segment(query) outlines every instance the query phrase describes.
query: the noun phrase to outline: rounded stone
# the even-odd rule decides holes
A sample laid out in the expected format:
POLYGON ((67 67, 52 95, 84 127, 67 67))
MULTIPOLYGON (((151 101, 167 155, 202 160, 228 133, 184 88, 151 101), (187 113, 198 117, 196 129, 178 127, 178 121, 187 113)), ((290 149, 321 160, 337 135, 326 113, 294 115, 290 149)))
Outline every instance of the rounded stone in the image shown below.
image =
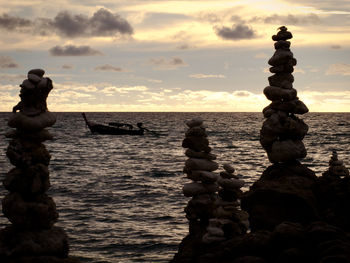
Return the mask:
POLYGON ((293 54, 291 51, 283 49, 278 49, 270 59, 269 58, 268 64, 272 66, 277 66, 282 65, 288 63, 288 61, 292 59, 293 58, 293 54))
POLYGON ((18 192, 23 195, 27 196, 35 194, 41 194, 45 192, 49 189, 50 185, 49 178, 49 172, 47 166, 40 164, 36 164, 38 165, 31 166, 25 169, 15 168, 9 171, 6 176, 3 182, 4 187, 11 192, 18 192))
POLYGON ((213 153, 199 152, 195 151, 191 149, 187 149, 185 152, 185 155, 188 157, 203 159, 214 160, 216 159, 216 155, 212 154, 213 153))
POLYGON ((219 176, 215 173, 207 171, 199 170, 192 170, 187 174, 187 178, 188 178, 195 181, 209 182, 213 182, 217 181, 218 177, 219 176))
POLYGON ((209 160, 203 159, 193 158, 189 158, 185 163, 185 167, 189 170, 198 170, 211 171, 209 172, 214 171, 218 169, 218 164, 215 162, 209 160))
POLYGON ((268 99, 272 101, 278 100, 289 101, 294 100, 297 96, 297 91, 294 89, 293 88, 289 89, 285 89, 278 87, 271 86, 267 86, 263 91, 265 95, 267 98, 268 99))
POLYGON ((29 74, 33 74, 38 76, 39 77, 43 77, 43 76, 45 73, 46 72, 42 69, 32 69, 27 73, 29 74))
POLYGON ((300 140, 286 140, 284 141, 277 141, 273 142, 271 149, 272 150, 267 152, 268 156, 269 159, 271 163, 286 162, 292 161, 298 159, 305 158, 307 154, 305 147, 302 141, 300 140))
POLYGON ((33 197, 31 200, 26 201, 19 193, 14 192, 5 196, 2 202, 3 211, 4 215, 8 218, 13 225, 20 228, 29 229, 47 229, 51 228, 56 221, 58 217, 58 213, 56 211, 56 206, 52 198, 44 194, 33 197))
POLYGON ((234 167, 233 167, 229 164, 224 164, 223 167, 226 172, 230 173, 234 173, 235 171, 234 167))
POLYGON ((201 126, 203 123, 203 119, 199 118, 195 118, 195 119, 190 120, 186 122, 186 125, 190 128, 198 126, 201 126))
POLYGON ((28 76, 27 76, 30 81, 34 83, 35 83, 35 84, 40 82, 42 78, 34 74, 28 74, 28 76))
POLYGON ((215 184, 205 184, 194 182, 193 183, 189 183, 184 185, 183 190, 183 194, 187 197, 191 197, 203 194, 213 193, 217 191, 218 191, 218 186, 215 184))
POLYGON ((53 126, 56 121, 56 118, 54 114, 50 112, 45 112, 40 114, 36 116, 27 116, 21 112, 17 112, 17 113, 12 114, 8 122, 8 125, 13 128, 18 128, 16 129, 26 131, 33 132, 37 132, 47 127, 53 126))

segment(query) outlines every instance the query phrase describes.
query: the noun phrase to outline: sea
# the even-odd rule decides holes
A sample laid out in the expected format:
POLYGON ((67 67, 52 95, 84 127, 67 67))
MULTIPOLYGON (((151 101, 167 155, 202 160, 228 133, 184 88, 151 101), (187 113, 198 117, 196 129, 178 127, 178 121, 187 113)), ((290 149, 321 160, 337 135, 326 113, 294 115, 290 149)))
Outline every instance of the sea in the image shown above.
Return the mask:
MULTIPOLYGON (((64 228, 69 236, 70 244, 70 255, 77 258, 82 262, 106 263, 127 262, 169 262, 177 251, 179 243, 188 233, 188 223, 185 217, 184 208, 190 199, 182 195, 182 186, 191 181, 183 175, 183 169, 186 158, 181 144, 186 130, 185 121, 198 117, 202 118, 206 127, 210 144, 220 166, 218 171, 222 170, 222 164, 231 164, 246 182, 244 190, 248 190, 250 186, 270 164, 259 142, 259 133, 264 119, 262 113, 165 113, 159 112, 153 113, 109 113, 86 113, 89 120, 99 123, 118 122, 135 124, 140 121, 151 132, 145 132, 145 136, 115 135, 101 135, 91 134, 84 122, 81 113, 74 113, 57 113, 57 122, 49 130, 54 136, 54 140, 45 142, 46 147, 52 156, 49 167, 51 187, 48 193, 55 201, 60 216, 56 225, 64 228)), ((339 159, 343 160, 346 166, 350 168, 350 113, 309 113, 300 117, 309 125, 309 131, 304 140, 308 153, 307 157, 301 161, 319 176, 328 169, 328 163, 333 149, 338 152, 339 159)), ((9 140, 4 137, 4 133, 10 130, 7 121, 11 113, 0 113, 0 173, 1 180, 12 167, 5 153, 9 140)), ((0 212, 0 229, 10 223, 0 212)), ((0 200, 8 193, 0 184, 0 200)))

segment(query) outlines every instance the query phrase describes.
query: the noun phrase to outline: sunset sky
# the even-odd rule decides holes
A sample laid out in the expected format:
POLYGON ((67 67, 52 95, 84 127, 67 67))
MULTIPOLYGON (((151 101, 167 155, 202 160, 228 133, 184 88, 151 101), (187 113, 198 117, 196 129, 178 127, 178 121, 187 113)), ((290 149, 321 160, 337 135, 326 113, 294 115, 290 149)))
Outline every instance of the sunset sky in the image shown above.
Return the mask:
POLYGON ((26 77, 27 71, 33 68, 43 68, 54 83, 54 88, 48 98, 49 111, 222 111, 259 112, 270 103, 261 92, 268 84, 267 78, 271 75, 267 61, 275 53, 271 36, 284 24, 293 34, 291 49, 298 63, 293 74, 295 78, 294 86, 298 91, 299 98, 314 112, 350 112, 350 0, 283 0, 268 1, 246 0, 242 1, 206 0, 195 1, 113 0, 62 0, 58 1, 44 0, 14 0, 8 1, 0 0, 0 69, 0 111, 9 112, 19 100, 19 85, 26 77))

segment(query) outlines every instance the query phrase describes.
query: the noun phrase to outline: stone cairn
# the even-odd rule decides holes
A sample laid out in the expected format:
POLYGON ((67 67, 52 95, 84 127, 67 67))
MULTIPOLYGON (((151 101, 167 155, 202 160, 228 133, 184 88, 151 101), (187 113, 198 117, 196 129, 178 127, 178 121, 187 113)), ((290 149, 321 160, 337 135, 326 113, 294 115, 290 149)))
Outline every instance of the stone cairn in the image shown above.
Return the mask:
POLYGON ((187 148, 185 155, 190 158, 185 162, 184 173, 194 182, 183 185, 183 194, 187 197, 192 197, 185 209, 186 217, 189 221, 189 230, 190 234, 199 235, 201 239, 204 233, 210 219, 215 217, 214 213, 217 196, 218 186, 216 182, 219 176, 214 171, 218 169, 218 164, 215 162, 216 156, 211 153, 211 147, 209 147, 209 143, 202 119, 194 119, 185 123, 190 128, 186 131, 185 138, 182 143, 182 147, 187 148))
POLYGON ((239 189, 244 185, 244 181, 239 179, 234 173, 234 168, 228 164, 224 165, 224 171, 219 174, 213 172, 218 169, 218 164, 214 161, 217 157, 211 151, 202 119, 194 119, 186 123, 189 129, 186 132, 182 145, 186 150, 185 155, 190 158, 185 162, 184 173, 194 182, 185 184, 183 188, 184 196, 193 198, 188 203, 185 209, 187 219, 189 220, 189 228, 190 236, 195 237, 197 244, 204 243, 206 244, 223 241, 236 235, 243 235, 247 230, 247 216, 245 212, 238 209, 239 204, 238 199, 243 192, 239 189))
POLYGON ((329 163, 329 170, 322 174, 325 176, 347 177, 349 177, 349 171, 345 166, 343 163, 343 161, 338 159, 338 155, 336 151, 333 151, 329 163))
POLYGON ((303 102, 298 99, 297 92, 293 87, 294 78, 292 73, 297 62, 290 50, 291 42, 286 40, 293 38, 291 32, 287 31, 287 27, 281 26, 277 34, 271 38, 276 42, 274 44, 276 51, 268 62, 271 65, 270 72, 275 74, 268 78, 269 84, 264 90, 265 97, 273 102, 263 110, 264 117, 267 118, 263 124, 260 134, 260 140, 261 144, 266 151, 270 162, 274 163, 291 161, 297 159, 306 157, 306 150, 302 141, 308 130, 308 126, 302 120, 295 116, 295 114, 304 114, 308 112, 308 109, 303 102))
POLYGON ((50 186, 48 165, 51 157, 42 142, 52 139, 52 135, 45 128, 52 126, 56 121, 56 117, 47 110, 46 99, 53 86, 51 80, 43 76, 45 72, 41 69, 33 69, 28 72, 28 77, 21 85, 20 95, 21 100, 13 109, 13 113, 8 122, 9 126, 16 129, 7 133, 6 137, 11 138, 6 154, 10 161, 15 167, 8 172, 3 181, 3 185, 9 192, 2 201, 3 214, 13 223, 0 231, 0 262, 74 262, 68 258, 68 237, 63 229, 53 226, 58 217, 55 202, 46 193, 50 186))
POLYGON ((222 241, 232 238, 232 237, 245 234, 249 228, 248 215, 246 212, 239 209, 240 205, 239 199, 242 194, 241 187, 246 183, 234 174, 235 170, 230 164, 223 164, 224 171, 220 172, 217 182, 220 187, 219 188, 215 211, 215 218, 209 219, 209 225, 206 230, 208 231, 203 237, 203 243, 210 243, 222 241))

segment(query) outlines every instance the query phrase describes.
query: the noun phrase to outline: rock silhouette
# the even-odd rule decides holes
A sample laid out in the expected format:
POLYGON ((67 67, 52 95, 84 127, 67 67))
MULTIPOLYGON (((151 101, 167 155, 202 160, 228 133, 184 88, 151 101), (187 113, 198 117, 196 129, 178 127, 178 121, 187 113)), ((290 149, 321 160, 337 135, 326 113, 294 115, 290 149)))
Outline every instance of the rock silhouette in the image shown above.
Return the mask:
POLYGON ((49 171, 48 167, 51 156, 42 142, 52 139, 52 136, 46 128, 52 126, 56 120, 56 116, 47 110, 46 99, 53 86, 49 78, 43 77, 45 72, 41 68, 28 71, 28 79, 24 80, 21 86, 20 96, 21 100, 13 109, 13 113, 7 124, 14 129, 5 135, 11 139, 6 154, 9 160, 15 167, 8 172, 3 181, 3 185, 9 192, 2 201, 2 211, 12 224, 0 231, 0 261, 5 263, 9 262, 58 262, 67 263, 76 261, 68 257, 69 248, 67 235, 63 229, 54 225, 58 218, 54 200, 46 193, 50 186, 49 171))
MULTIPOLYGON (((246 192, 241 195, 241 208, 249 214, 249 223, 250 231, 203 245, 202 240, 195 239, 191 234, 185 237, 180 244, 178 252, 171 262, 232 263, 293 263, 297 262, 320 263, 350 262, 350 179, 348 170, 335 152, 332 154, 328 169, 318 178, 313 171, 297 160, 306 157, 306 150, 302 141, 308 130, 308 126, 295 115, 307 113, 308 109, 297 97, 297 93, 292 84, 294 79, 291 73, 296 62, 289 48, 292 35, 285 27, 280 27, 278 33, 272 37, 275 42, 276 52, 268 62, 271 66, 270 71, 276 74, 269 78, 270 86, 265 88, 264 93, 272 102, 263 112, 265 119, 260 134, 260 141, 267 154, 272 165, 267 168, 256 182, 246 192)), ((210 237, 222 237, 222 231, 218 228, 216 219, 209 219, 210 237)), ((221 174, 223 178, 231 177, 225 171, 221 174)), ((225 198, 226 195, 219 190, 219 195, 225 198)), ((221 182, 221 186, 226 185, 221 182)))

